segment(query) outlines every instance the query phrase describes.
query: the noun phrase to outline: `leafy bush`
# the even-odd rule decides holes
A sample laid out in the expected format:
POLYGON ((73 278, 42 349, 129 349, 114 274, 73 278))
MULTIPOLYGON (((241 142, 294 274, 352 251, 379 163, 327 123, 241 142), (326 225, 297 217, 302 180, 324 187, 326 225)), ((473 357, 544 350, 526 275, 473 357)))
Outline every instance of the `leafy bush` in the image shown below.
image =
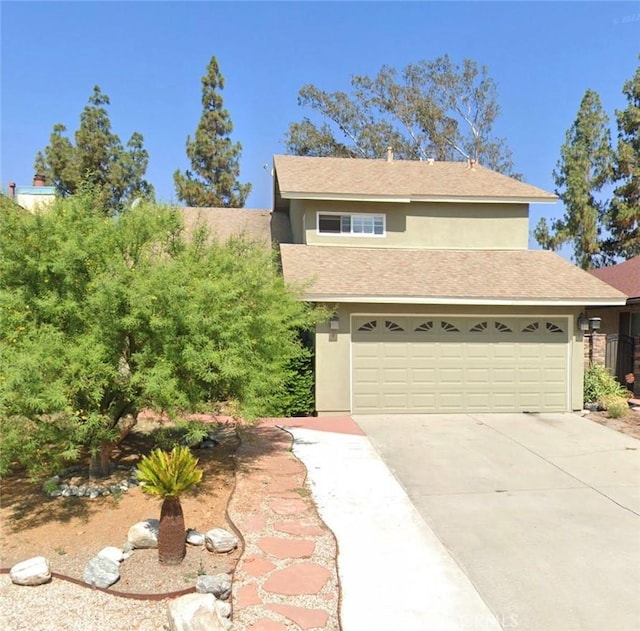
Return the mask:
POLYGON ((626 398, 618 397, 607 397, 604 401, 604 406, 607 411, 610 418, 620 418, 624 416, 627 412, 629 408, 628 402, 626 398))
POLYGON ((614 398, 627 399, 629 396, 629 391, 617 382, 604 366, 592 363, 585 372, 584 377, 584 401, 604 404, 606 399, 614 398))
POLYGON ((198 444, 208 437, 210 431, 216 428, 214 425, 195 420, 183 421, 178 420, 174 426, 164 426, 159 429, 155 436, 155 443, 156 447, 166 451, 170 451, 175 447, 182 445, 192 446, 198 444))
POLYGON ((310 415, 315 410, 314 381, 314 355, 308 348, 304 348, 304 353, 292 359, 289 364, 288 377, 285 386, 286 390, 285 394, 282 398, 282 414, 287 417, 302 416, 310 415))

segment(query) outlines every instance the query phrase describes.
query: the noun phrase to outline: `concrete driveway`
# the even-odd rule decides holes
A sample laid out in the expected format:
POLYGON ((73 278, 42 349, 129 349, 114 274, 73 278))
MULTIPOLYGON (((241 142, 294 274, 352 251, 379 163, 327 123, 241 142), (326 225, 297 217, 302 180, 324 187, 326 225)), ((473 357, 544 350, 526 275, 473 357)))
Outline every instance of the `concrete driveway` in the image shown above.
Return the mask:
POLYGON ((640 629, 640 442, 572 414, 508 415, 383 415, 354 417, 433 532, 461 568, 504 629, 540 631, 600 631, 610 629, 629 631, 640 629))

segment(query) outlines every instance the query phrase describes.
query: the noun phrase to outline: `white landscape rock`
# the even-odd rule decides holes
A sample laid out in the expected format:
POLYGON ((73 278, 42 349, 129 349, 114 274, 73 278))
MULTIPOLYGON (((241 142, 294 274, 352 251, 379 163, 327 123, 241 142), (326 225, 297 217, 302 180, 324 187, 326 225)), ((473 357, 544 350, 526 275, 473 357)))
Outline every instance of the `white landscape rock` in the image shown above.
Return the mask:
POLYGON ((223 553, 229 552, 237 548, 239 541, 235 535, 221 528, 215 528, 205 533, 205 545, 208 551, 223 553))
POLYGON ((10 578, 13 583, 18 585, 35 586, 49 582, 51 579, 51 571, 49 561, 44 557, 41 556, 28 559, 13 566, 10 570, 10 578))
POLYGON ((116 547, 112 546, 107 546, 98 552, 97 556, 106 558, 116 563, 120 563, 126 558, 122 550, 116 547))
POLYGON ((202 594, 194 593, 180 597, 169 602, 168 606, 169 628, 173 631, 228 631, 231 627, 230 622, 222 616, 217 606, 218 600, 211 594, 202 594))
POLYGON ((192 545, 196 546, 200 546, 204 545, 205 541, 205 535, 195 530, 191 529, 187 531, 186 542, 192 545))
POLYGON ((139 549, 148 548, 158 548, 158 537, 159 521, 156 519, 147 519, 147 520, 134 524, 129 530, 127 538, 128 542, 135 548, 139 549))

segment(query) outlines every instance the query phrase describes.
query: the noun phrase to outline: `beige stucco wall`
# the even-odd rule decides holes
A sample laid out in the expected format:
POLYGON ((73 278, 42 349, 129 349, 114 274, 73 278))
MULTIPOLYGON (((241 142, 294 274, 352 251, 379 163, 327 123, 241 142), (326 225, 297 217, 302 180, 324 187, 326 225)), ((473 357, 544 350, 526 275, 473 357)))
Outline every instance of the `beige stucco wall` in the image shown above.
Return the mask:
POLYGON ((640 304, 635 305, 629 305, 614 307, 591 307, 587 309, 586 314, 589 317, 601 317, 601 327, 600 332, 606 334, 612 334, 623 333, 629 335, 631 331, 620 331, 620 314, 626 312, 633 314, 640 314, 640 304))
POLYGON ((304 203, 300 200, 291 200, 289 211, 290 222, 292 231, 293 243, 299 244, 304 243, 305 234, 304 225, 304 203))
POLYGON ((290 210, 294 242, 318 245, 335 245, 357 247, 418 247, 438 249, 528 249, 528 204, 416 203, 377 203, 300 200, 292 200, 290 210), (318 211, 378 214, 386 214, 386 235, 382 237, 376 236, 317 235, 317 215, 318 211))
POLYGON ((327 305, 330 310, 335 309, 340 321, 338 334, 330 332, 328 323, 322 323, 317 327, 316 342, 316 410, 320 416, 339 416, 351 413, 350 389, 351 385, 351 314, 442 315, 496 315, 511 316, 524 315, 539 316, 546 315, 554 317, 569 316, 570 332, 569 354, 570 380, 570 408, 575 411, 583 408, 583 336, 577 328, 576 322, 581 308, 471 306, 467 307, 451 306, 347 304, 327 305))
POLYGON ((44 208, 53 203, 55 199, 55 195, 51 194, 40 194, 18 193, 16 196, 16 200, 17 204, 29 211, 33 211, 39 208, 44 208))

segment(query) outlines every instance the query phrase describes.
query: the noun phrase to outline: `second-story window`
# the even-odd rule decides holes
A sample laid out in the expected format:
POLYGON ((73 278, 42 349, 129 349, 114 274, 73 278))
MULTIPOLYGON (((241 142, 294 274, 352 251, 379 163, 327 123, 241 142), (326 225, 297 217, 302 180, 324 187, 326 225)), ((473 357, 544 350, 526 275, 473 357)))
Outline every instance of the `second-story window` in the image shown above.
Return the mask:
POLYGON ((318 213, 317 218, 317 228, 319 234, 333 234, 367 236, 383 236, 385 231, 385 215, 354 214, 330 213, 318 213))

